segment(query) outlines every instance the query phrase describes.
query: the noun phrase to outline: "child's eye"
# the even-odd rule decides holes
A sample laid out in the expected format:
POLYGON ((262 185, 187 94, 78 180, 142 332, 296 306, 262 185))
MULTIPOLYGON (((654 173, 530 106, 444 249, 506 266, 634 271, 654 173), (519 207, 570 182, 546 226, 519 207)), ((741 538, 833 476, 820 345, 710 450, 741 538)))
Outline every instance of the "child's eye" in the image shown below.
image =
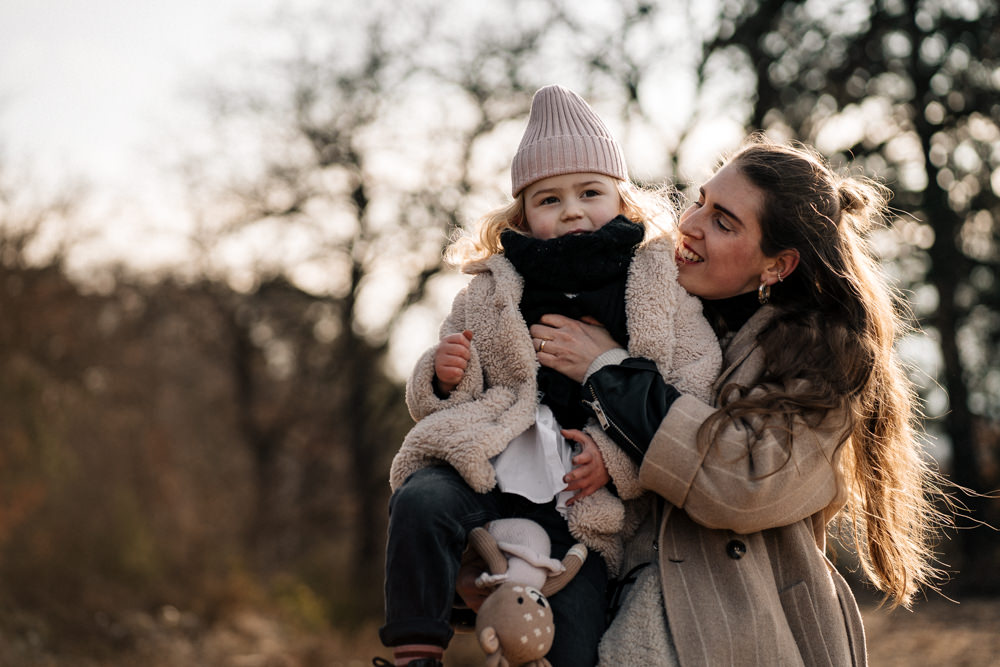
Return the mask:
POLYGON ((549 196, 542 199, 539 203, 539 205, 546 205, 551 204, 558 203, 558 198, 554 196, 549 196))
POLYGON ((582 196, 585 197, 596 197, 601 195, 601 192, 593 189, 589 189, 589 190, 584 191, 582 196))

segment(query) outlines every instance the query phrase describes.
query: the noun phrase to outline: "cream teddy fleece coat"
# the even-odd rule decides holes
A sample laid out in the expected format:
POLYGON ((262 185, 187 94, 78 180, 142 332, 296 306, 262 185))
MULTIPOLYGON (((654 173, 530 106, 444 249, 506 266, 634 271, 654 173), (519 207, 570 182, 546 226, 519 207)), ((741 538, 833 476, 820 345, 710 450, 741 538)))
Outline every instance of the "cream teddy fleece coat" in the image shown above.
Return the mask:
MULTIPOLYGON (((407 384, 406 394, 409 410, 416 423, 405 439, 390 468, 390 485, 394 491, 417 469, 443 461, 456 469, 475 492, 486 493, 497 484, 490 460, 533 423, 538 403, 536 375, 539 367, 529 332, 519 308, 524 282, 511 263, 499 254, 464 266, 463 270, 474 277, 455 299, 452 310, 440 328, 441 336, 469 329, 474 333, 469 366, 459 386, 444 400, 433 393, 434 347, 426 352, 418 362, 407 384)), ((626 309, 630 356, 654 360, 663 378, 683 392, 707 401, 721 365, 721 353, 713 331, 703 316, 701 302, 678 285, 673 239, 662 235, 639 247, 629 269, 626 287, 626 309)), ((639 486, 637 465, 592 421, 584 430, 595 439, 618 494, 617 498, 606 487, 570 507, 567 518, 571 534, 604 557, 613 576, 619 573, 623 554, 622 539, 636 526, 639 516, 626 510, 623 502, 639 498, 645 491, 639 486)))

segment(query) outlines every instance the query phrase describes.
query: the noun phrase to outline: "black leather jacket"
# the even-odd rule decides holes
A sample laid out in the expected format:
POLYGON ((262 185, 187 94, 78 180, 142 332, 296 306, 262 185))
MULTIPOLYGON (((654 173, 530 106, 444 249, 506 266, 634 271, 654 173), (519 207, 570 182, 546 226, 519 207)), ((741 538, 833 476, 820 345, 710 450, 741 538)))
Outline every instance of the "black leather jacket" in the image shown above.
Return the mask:
POLYGON ((584 386, 584 401, 607 434, 614 440, 631 459, 640 464, 654 435, 673 403, 681 395, 677 389, 663 380, 653 361, 643 358, 628 358, 620 364, 604 366, 589 377, 584 386))

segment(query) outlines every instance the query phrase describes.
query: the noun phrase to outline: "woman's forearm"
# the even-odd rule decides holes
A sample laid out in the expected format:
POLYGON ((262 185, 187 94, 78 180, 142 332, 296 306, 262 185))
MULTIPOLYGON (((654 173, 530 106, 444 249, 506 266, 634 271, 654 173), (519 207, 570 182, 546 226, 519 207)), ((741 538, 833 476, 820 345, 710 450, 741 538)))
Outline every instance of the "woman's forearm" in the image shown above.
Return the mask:
MULTIPOLYGON (((822 511, 833 503, 841 489, 838 483, 838 453, 846 437, 847 413, 833 410, 820 424, 810 423, 799 417, 788 423, 773 423, 758 414, 742 419, 724 420, 708 444, 699 440, 699 432, 707 419, 717 412, 717 408, 684 393, 675 401, 648 449, 640 469, 640 484, 683 510, 696 522, 709 528, 748 533, 793 523, 822 511)), ((775 387, 759 387, 756 391, 770 391, 775 387)))

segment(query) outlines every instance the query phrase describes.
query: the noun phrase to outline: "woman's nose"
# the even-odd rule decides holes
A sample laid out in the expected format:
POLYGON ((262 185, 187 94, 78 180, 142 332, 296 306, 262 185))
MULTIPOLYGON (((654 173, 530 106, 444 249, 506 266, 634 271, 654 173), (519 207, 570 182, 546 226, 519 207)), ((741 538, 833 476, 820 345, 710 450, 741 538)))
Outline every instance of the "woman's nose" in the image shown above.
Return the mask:
POLYGON ((699 237, 703 235, 703 216, 699 216, 701 209, 692 208, 681 215, 678 227, 680 232, 688 236, 699 237))

